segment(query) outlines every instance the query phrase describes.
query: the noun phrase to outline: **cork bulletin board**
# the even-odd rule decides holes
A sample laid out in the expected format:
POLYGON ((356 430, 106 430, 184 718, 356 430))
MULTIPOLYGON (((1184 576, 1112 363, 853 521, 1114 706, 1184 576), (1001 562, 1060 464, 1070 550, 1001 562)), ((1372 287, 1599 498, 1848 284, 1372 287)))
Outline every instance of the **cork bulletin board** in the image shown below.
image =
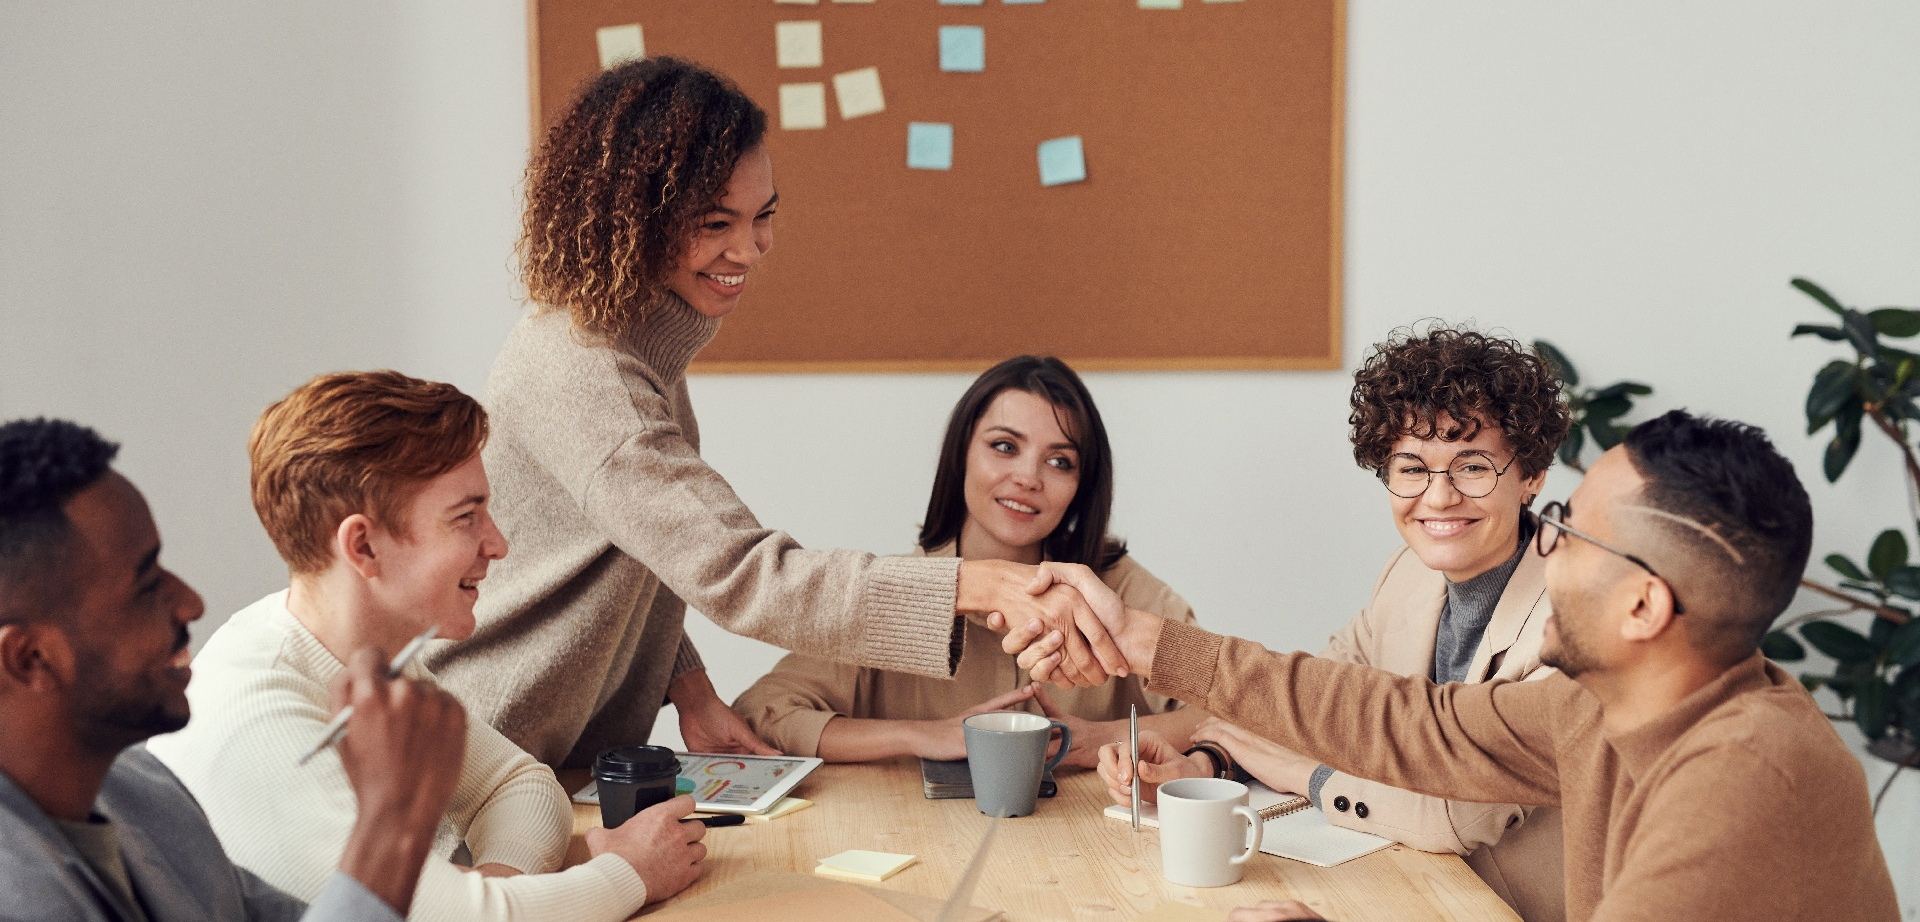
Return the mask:
POLYGON ((1135 0, 984 0, 976 5, 930 0, 529 0, 535 137, 601 67, 602 46, 695 60, 730 76, 769 113, 768 145, 781 202, 773 249, 755 272, 742 303, 692 370, 717 372, 976 370, 1020 352, 1056 354, 1083 369, 1301 369, 1339 367, 1344 0, 1183 0, 1135 0), (819 22, 819 66, 781 67, 776 56, 778 23, 819 22), (952 126, 948 169, 908 167, 910 122, 952 126), (1068 136, 1080 139, 1085 179, 1043 186, 1039 145, 1068 136), (822 84, 824 127, 782 129, 782 85, 822 84), (871 68, 878 72, 883 110, 844 118, 835 76, 871 68), (977 26, 984 65, 977 71, 942 70, 942 26, 977 26))

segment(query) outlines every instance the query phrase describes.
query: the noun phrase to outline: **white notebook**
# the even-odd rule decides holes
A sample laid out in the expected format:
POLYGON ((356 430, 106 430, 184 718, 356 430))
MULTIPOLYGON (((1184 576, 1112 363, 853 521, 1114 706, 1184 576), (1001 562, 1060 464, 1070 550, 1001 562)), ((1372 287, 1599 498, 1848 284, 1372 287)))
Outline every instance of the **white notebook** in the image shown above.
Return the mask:
MULTIPOLYGON (((1249 805, 1267 817, 1262 830, 1261 852, 1322 867, 1332 867, 1379 850, 1394 843, 1389 839, 1332 825, 1320 810, 1313 809, 1305 797, 1279 793, 1259 782, 1249 783, 1249 805)), ((1157 809, 1152 804, 1142 804, 1141 825, 1158 827, 1157 809)), ((1130 811, 1124 806, 1112 805, 1105 808, 1104 815, 1125 822, 1130 822, 1130 811)))

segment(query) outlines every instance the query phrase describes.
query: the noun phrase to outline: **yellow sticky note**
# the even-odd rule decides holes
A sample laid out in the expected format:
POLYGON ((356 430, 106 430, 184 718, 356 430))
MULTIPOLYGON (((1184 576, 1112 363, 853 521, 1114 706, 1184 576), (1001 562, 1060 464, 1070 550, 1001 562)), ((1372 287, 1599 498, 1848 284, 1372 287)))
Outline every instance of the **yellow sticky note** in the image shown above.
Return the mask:
POLYGON ((826 127, 827 121, 825 95, 825 85, 821 83, 795 83, 781 85, 779 89, 781 126, 783 130, 821 129, 826 127))
POLYGON ((845 879, 872 881, 883 881, 915 863, 918 856, 859 850, 849 850, 821 860, 815 870, 817 874, 845 879))
POLYGON ((833 80, 840 113, 844 120, 884 112, 885 106, 878 70, 873 66, 835 75, 833 80))
POLYGON ((781 68, 808 68, 821 66, 823 62, 822 27, 820 21, 785 21, 776 23, 776 48, 777 66, 781 68))
POLYGON ((644 40, 641 24, 633 24, 603 27, 595 31, 600 63, 603 69, 608 69, 629 61, 645 58, 644 40))
POLYGON ((751 814, 747 816, 747 823, 765 823, 811 807, 813 802, 804 798, 790 797, 784 797, 772 808, 762 814, 751 814))

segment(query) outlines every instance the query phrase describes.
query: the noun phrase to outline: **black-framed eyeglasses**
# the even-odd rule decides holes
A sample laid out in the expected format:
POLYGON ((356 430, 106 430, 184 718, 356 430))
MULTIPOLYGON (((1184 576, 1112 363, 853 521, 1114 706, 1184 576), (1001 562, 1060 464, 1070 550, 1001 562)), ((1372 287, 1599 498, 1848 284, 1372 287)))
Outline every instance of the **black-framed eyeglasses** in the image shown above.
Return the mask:
POLYGON ((1564 532, 1627 560, 1666 584, 1673 601, 1673 613, 1682 615, 1685 611, 1670 582, 1642 559, 1636 555, 1623 551, 1565 524, 1569 508, 1565 502, 1549 502, 1539 513, 1540 526, 1535 535, 1536 551, 1543 557, 1549 555, 1558 544, 1560 533, 1564 532))
POLYGON ((1422 459, 1409 453, 1398 453, 1391 455, 1377 475, 1392 495, 1409 499, 1421 497, 1429 489, 1434 474, 1445 474, 1455 491, 1469 498, 1483 498, 1495 491, 1500 477, 1512 467, 1517 455, 1501 468, 1495 468, 1491 456, 1477 450, 1460 453, 1446 469, 1428 469, 1422 459))

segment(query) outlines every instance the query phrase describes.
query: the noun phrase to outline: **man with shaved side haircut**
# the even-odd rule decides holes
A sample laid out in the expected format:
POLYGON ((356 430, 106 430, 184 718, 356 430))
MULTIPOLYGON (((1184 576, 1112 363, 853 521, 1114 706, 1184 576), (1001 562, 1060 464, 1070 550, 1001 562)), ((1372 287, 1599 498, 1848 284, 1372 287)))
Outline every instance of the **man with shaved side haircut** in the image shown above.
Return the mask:
MULTIPOLYGON (((1075 585, 1107 622, 1132 668, 1149 676, 1148 688, 1216 713, 1345 772, 1445 798, 1562 806, 1568 920, 1776 920, 1892 922, 1900 913, 1870 813, 1864 772, 1801 684, 1758 653, 1759 640, 1792 598, 1809 553, 1811 505, 1791 466, 1756 428, 1674 411, 1639 426, 1598 460, 1568 501, 1543 508, 1536 550, 1547 557, 1547 587, 1553 606, 1541 658, 1563 674, 1538 681, 1440 685, 1299 654, 1276 654, 1248 642, 1129 612, 1094 579, 1065 565, 1044 564, 1051 578, 1075 585)), ((1007 644, 1027 647, 1021 662, 1046 677, 1057 641, 1032 626, 1009 633, 1007 644)), ((1297 903, 1237 909, 1235 922, 1319 918, 1297 903)))
POLYGON ((307 919, 398 922, 407 908, 459 768, 465 711, 446 693, 405 680, 387 681, 380 651, 360 648, 332 692, 335 710, 350 701, 356 710, 337 749, 353 780, 359 822, 336 871, 310 907, 231 864, 194 798, 138 742, 188 725, 188 625, 204 612, 200 596, 160 564, 160 537, 139 490, 109 467, 118 447, 73 422, 40 419, 0 424, 0 919, 147 922, 307 919))

